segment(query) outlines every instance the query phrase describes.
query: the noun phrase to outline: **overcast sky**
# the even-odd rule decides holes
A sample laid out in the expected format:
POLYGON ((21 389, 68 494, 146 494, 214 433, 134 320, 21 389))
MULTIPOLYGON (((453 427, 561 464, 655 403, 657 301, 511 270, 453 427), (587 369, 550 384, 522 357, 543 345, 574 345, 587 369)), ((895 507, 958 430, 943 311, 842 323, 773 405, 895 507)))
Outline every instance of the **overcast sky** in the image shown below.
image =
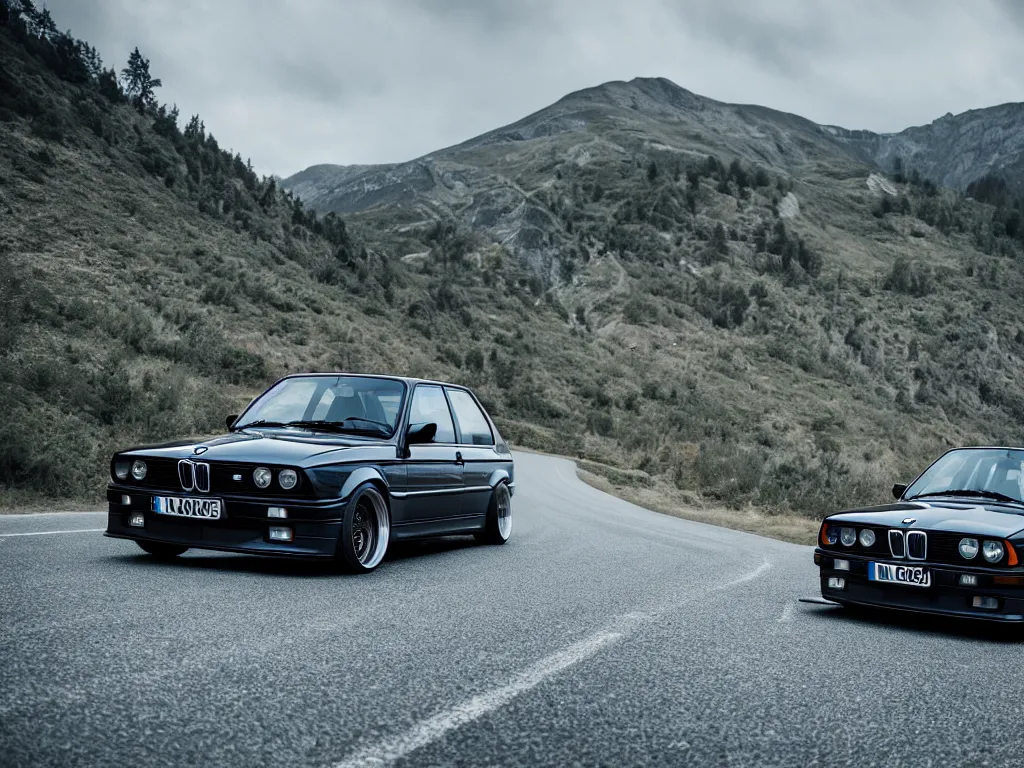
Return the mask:
POLYGON ((663 76, 699 94, 731 102, 757 103, 843 127, 893 131, 973 108, 1024 100, 1024 0, 834 0, 274 0, 46 0, 58 26, 97 46, 106 63, 122 68, 132 47, 138 46, 164 84, 157 97, 179 105, 183 118, 198 112, 221 144, 251 158, 258 172, 288 175, 316 163, 370 163, 408 160, 516 120, 577 89, 638 76, 663 76))

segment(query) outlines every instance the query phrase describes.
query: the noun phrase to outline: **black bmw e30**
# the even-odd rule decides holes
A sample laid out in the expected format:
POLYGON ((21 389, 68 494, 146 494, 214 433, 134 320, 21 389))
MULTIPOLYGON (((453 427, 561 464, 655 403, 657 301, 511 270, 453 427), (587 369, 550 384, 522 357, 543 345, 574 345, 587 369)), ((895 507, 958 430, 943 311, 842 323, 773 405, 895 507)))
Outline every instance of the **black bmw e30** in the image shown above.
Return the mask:
POLYGON ((941 456, 910 485, 895 484, 892 492, 898 503, 829 515, 821 525, 814 559, 819 568, 822 598, 844 605, 868 606, 1010 622, 1024 621, 1024 448, 955 448, 941 456))
POLYGON ((468 388, 446 383, 398 377, 334 373, 293 375, 281 379, 252 401, 241 415, 227 417, 228 434, 219 437, 135 448, 114 454, 110 469, 107 536, 132 539, 146 552, 159 557, 174 557, 192 548, 270 555, 333 559, 346 570, 366 573, 379 565, 393 540, 468 533, 487 543, 503 544, 511 537, 514 467, 511 452, 484 408, 468 388))

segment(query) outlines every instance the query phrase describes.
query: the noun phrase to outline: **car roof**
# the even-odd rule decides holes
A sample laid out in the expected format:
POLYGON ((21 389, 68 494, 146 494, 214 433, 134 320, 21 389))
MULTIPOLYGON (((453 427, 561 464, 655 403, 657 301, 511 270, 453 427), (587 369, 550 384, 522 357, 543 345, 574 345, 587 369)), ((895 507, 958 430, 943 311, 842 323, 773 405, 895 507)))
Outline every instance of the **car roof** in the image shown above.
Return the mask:
POLYGON ((385 374, 339 371, 333 372, 326 371, 322 372, 307 372, 290 374, 281 378, 283 380, 293 378, 317 376, 330 377, 343 376, 376 378, 403 382, 411 387, 417 384, 428 384, 455 387, 463 389, 470 389, 467 386, 453 382, 448 382, 436 380, 412 377, 407 377, 385 374))

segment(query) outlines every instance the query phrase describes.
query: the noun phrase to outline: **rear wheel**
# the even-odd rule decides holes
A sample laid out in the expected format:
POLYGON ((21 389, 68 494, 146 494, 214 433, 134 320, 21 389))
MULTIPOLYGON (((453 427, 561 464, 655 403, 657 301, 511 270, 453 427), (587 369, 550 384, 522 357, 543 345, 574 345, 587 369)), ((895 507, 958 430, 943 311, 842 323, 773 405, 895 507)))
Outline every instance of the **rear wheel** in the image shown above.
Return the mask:
POLYGON ((387 504, 380 492, 372 483, 365 483, 354 491, 345 510, 335 557, 338 563, 344 570, 354 573, 366 573, 375 569, 383 559, 387 551, 390 538, 390 517, 387 504))
POLYGON ((487 514, 484 530, 476 535, 477 539, 484 543, 498 545, 505 544, 511 535, 512 527, 511 495, 507 483, 501 482, 494 488, 487 514))
POLYGON ((188 550, 188 547, 176 545, 144 541, 136 541, 139 547, 151 555, 159 559, 172 559, 182 554, 188 550))

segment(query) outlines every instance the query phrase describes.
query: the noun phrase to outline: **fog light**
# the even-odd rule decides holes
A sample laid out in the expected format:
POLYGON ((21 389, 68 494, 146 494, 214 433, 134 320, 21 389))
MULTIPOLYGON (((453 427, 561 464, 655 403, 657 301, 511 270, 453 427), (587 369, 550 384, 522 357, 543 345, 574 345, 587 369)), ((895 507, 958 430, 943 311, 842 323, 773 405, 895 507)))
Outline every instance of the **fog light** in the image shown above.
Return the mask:
POLYGON ((268 517, 276 519, 287 519, 288 515, 287 509, 278 507, 268 507, 268 517))
POLYGON ((974 587, 978 586, 978 576, 971 574, 961 574, 959 581, 960 586, 974 587))
POLYGON ((124 506, 130 506, 132 502, 130 495, 121 495, 121 504, 124 506))
POLYGON ((845 579, 840 577, 829 577, 827 584, 829 589, 841 590, 845 589, 845 579))
POLYGON ((144 520, 145 522, 144 514, 140 512, 136 512, 131 514, 130 519, 130 526, 135 527, 144 527, 144 520))
POLYGON ((271 527, 269 530, 269 537, 271 540, 288 542, 292 541, 293 535, 292 529, 285 527, 271 527))
POLYGON ((834 569, 839 570, 850 571, 850 561, 843 559, 834 559, 834 569))
POLYGON ((974 596, 972 600, 972 607, 990 610, 994 610, 998 609, 998 600, 993 597, 974 596))

